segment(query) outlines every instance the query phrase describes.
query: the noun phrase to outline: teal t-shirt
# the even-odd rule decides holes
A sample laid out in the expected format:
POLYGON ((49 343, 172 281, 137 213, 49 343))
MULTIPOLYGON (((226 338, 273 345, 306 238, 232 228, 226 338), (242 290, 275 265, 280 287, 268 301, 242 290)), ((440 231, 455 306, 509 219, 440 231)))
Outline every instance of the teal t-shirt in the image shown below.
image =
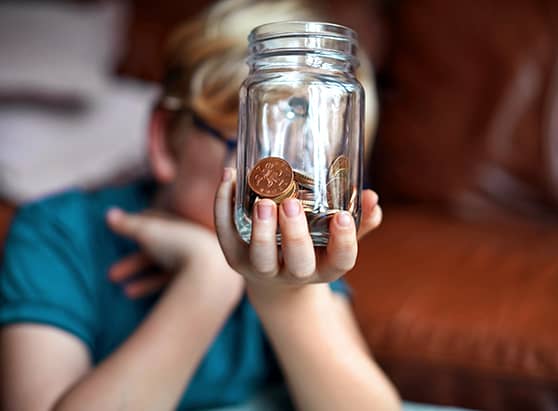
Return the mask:
MULTIPOLYGON (((101 362, 128 338, 150 311, 159 295, 134 300, 126 297, 121 286, 108 280, 108 268, 123 257, 137 250, 136 244, 113 233, 105 224, 105 213, 111 207, 116 206, 131 212, 141 211, 149 206, 154 184, 143 182, 137 182, 129 185, 92 192, 73 190, 22 207, 17 214, 8 235, 0 273, 0 324, 27 323, 47 324, 64 330, 76 336, 87 346, 94 364, 101 362)), ((180 410, 214 407, 240 403, 251 397, 265 386, 281 378, 275 358, 254 310, 244 296, 212 344, 185 392, 179 406, 180 410)), ((346 293, 345 283, 338 281, 330 286, 336 291, 346 293)))

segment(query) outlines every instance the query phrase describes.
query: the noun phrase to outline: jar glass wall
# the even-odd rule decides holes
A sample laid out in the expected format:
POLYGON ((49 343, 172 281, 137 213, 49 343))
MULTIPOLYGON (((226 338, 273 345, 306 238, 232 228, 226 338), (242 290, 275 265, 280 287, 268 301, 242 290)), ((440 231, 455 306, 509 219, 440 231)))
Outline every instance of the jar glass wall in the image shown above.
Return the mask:
POLYGON ((350 212, 358 223, 360 219, 360 195, 362 188, 362 176, 364 96, 362 87, 355 77, 354 72, 358 62, 356 58, 356 35, 351 29, 334 24, 310 22, 282 22, 268 24, 254 29, 250 35, 249 75, 242 85, 240 96, 235 221, 239 234, 247 243, 251 239, 251 215, 254 204, 261 198, 270 198, 278 204, 286 198, 298 198, 305 212, 314 244, 320 247, 328 243, 330 218, 342 209, 350 212))

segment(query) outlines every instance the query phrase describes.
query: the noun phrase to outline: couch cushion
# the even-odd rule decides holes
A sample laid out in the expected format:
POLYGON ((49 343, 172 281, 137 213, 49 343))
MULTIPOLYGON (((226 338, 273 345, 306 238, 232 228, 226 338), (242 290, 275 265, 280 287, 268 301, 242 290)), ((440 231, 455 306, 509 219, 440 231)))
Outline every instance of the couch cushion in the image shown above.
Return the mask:
POLYGON ((383 194, 414 201, 445 203, 458 210, 491 204, 526 215, 543 215, 556 208, 558 194, 558 139, 556 115, 558 111, 558 3, 552 0, 490 0, 472 3, 467 1, 424 0, 420 2, 398 2, 393 11, 390 55, 383 78, 387 79, 374 170, 383 194))
POLYGON ((357 316, 375 355, 391 376, 406 399, 451 404, 486 410, 558 410, 558 330, 556 319, 558 311, 558 230, 556 226, 535 225, 526 221, 500 219, 493 223, 467 222, 426 209, 398 206, 385 209, 384 223, 378 230, 361 241, 358 265, 347 277, 355 290, 354 299, 357 316))
POLYGON ((14 207, 13 207, 7 203, 0 199, 0 259, 2 255, 3 246, 6 235, 9 228, 10 223, 12 216, 14 212, 14 207))

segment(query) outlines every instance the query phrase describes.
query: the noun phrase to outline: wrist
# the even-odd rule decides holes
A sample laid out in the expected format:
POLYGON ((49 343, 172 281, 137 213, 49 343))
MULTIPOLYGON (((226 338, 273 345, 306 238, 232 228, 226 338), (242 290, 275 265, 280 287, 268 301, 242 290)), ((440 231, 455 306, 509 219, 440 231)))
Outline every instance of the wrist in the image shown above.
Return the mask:
POLYGON ((209 305, 213 305, 225 308, 233 308, 237 305, 243 294, 244 288, 244 279, 237 273, 232 270, 227 266, 215 264, 209 261, 205 264, 197 264, 193 262, 187 265, 177 273, 175 280, 177 288, 182 289, 184 293, 189 294, 194 293, 199 301, 209 305))
POLYGON ((276 308, 280 307, 282 311, 293 309, 298 310, 330 303, 332 296, 331 291, 327 283, 300 285, 280 284, 264 284, 251 281, 246 281, 246 291, 251 303, 258 312, 273 311, 277 312, 276 308))

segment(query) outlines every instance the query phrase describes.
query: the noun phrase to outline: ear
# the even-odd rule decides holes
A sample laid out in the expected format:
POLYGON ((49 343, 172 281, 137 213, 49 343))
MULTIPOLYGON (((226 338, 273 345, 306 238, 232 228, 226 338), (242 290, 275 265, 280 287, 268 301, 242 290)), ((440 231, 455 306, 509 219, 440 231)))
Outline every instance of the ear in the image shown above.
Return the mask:
POLYGON ((169 113, 163 110, 155 109, 152 114, 149 125, 148 148, 150 166, 155 177, 160 183, 169 183, 175 178, 176 172, 176 166, 175 159, 171 152, 167 138, 167 126, 169 119, 169 113))

